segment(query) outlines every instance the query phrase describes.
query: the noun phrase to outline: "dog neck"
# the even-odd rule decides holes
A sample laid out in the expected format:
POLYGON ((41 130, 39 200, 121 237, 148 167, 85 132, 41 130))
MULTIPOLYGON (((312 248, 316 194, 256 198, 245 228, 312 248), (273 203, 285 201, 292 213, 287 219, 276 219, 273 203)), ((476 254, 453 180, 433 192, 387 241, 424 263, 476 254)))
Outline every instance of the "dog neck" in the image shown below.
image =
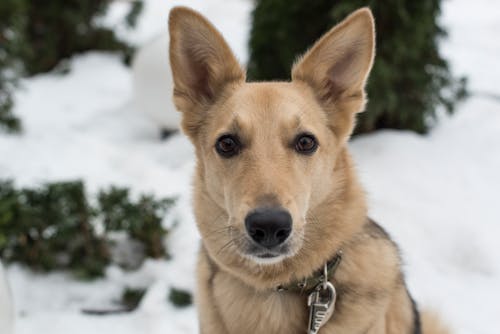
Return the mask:
MULTIPOLYGON (((250 286, 258 290, 274 289, 278 286, 303 279, 310 276, 328 261, 333 258, 339 249, 355 235, 360 232, 367 216, 367 211, 363 191, 357 180, 347 148, 343 148, 332 171, 339 181, 326 199, 309 212, 308 216, 314 217, 314 224, 306 224, 305 238, 308 247, 303 247, 297 254, 278 263, 266 265, 258 264, 237 254, 226 252, 222 254, 204 244, 207 254, 214 265, 250 286)), ((195 199, 195 213, 198 224, 208 224, 225 215, 207 193, 201 192, 195 199), (197 206, 205 208, 203 212, 196 210, 197 206), (201 201, 206 201, 201 205, 197 205, 201 201), (211 208, 208 213, 206 208, 211 208)), ((198 166, 198 175, 195 182, 201 182, 202 171, 198 166)))

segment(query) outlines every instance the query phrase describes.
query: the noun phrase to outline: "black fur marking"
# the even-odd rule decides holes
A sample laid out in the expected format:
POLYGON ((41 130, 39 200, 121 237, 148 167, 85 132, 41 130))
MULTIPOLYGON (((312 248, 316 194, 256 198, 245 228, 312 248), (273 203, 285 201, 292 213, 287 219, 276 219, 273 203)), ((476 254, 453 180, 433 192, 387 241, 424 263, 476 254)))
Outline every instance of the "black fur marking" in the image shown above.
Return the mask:
MULTIPOLYGON (((364 227, 365 231, 373 238, 381 238, 386 239, 393 244, 400 254, 399 246, 394 242, 388 233, 383 228, 370 218, 369 217, 367 222, 364 227)), ((413 321, 413 334, 422 334, 422 330, 420 313, 417 305, 415 301, 410 294, 406 288, 408 297, 410 300, 412 305, 413 321)), ((404 275, 402 271, 398 278, 399 284, 404 284, 404 275)))
POLYGON ((371 237, 381 239, 386 239, 390 241, 390 242, 394 244, 393 240, 384 228, 370 218, 368 218, 368 220, 365 225, 364 228, 365 230, 371 237))
MULTIPOLYGON (((372 219, 368 217, 364 227, 365 232, 371 237, 375 239, 384 239, 389 241, 394 247, 397 250, 398 256, 401 262, 401 252, 399 247, 397 243, 392 239, 390 235, 386 230, 373 220, 372 219)), ((404 282, 404 276, 402 273, 402 279, 404 282)))
POLYGON ((421 323, 420 313, 419 311, 416 303, 410 294, 408 292, 408 297, 409 297, 412 304, 413 316, 413 334, 422 334, 421 323))

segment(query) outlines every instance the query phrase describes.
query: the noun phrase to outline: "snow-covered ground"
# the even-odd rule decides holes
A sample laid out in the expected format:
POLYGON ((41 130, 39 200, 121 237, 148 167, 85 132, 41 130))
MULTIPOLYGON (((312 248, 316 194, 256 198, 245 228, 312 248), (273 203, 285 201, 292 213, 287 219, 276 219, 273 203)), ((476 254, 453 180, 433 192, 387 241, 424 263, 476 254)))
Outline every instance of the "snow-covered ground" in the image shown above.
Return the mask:
MULTIPOLYGON (((151 192, 160 196, 175 195, 180 198, 171 218, 181 222, 167 240, 173 259, 168 261, 147 261, 138 272, 128 273, 116 268, 109 268, 106 278, 90 283, 75 281, 65 274, 35 275, 18 266, 9 266, 7 273, 13 292, 17 316, 16 334, 80 334, 118 332, 123 334, 198 333, 195 308, 176 309, 165 301, 169 287, 194 289, 194 267, 198 238, 190 208, 190 179, 193 167, 193 150, 185 137, 177 135, 165 142, 159 141, 156 127, 142 114, 136 111, 131 101, 131 73, 116 56, 99 53, 90 53, 73 59, 71 74, 63 76, 48 74, 25 80, 15 96, 15 113, 22 118, 25 130, 21 136, 0 135, 0 178, 14 178, 19 185, 29 185, 50 180, 85 179, 90 193, 110 184, 131 186, 134 192, 151 192), (138 310, 130 314, 101 317, 83 315, 79 310, 112 305, 124 286, 150 286, 149 290, 138 310)), ((500 68, 497 64, 500 54, 500 3, 496 0, 449 0, 444 3, 443 23, 449 30, 450 38, 442 43, 443 51, 450 60, 455 73, 469 75, 471 90, 479 93, 460 106, 452 118, 444 117, 428 137, 402 131, 384 131, 358 138, 350 144, 369 197, 371 216, 384 225, 400 245, 406 262, 405 269, 411 290, 421 305, 438 310, 458 334, 494 334, 500 332, 500 244, 497 240, 500 233, 500 101, 487 96, 500 94, 500 68)), ((206 14, 222 31, 242 62, 247 59, 246 41, 252 0, 190 0, 182 1, 148 0, 137 30, 131 32, 117 26, 120 34, 135 42, 146 42, 165 30, 168 11, 175 4, 189 5, 206 14)), ((112 25, 125 10, 121 1, 104 21, 112 25)))

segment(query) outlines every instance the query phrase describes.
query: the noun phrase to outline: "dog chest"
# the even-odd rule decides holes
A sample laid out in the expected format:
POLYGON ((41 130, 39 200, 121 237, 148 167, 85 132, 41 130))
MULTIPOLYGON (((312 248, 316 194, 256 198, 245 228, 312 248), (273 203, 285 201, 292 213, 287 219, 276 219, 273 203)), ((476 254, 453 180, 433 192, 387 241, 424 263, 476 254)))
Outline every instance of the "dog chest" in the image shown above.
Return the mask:
POLYGON ((226 327, 230 333, 249 333, 253 334, 258 333, 288 333, 292 334, 297 333, 303 334, 307 326, 307 316, 306 297, 291 293, 273 291, 267 292, 259 292, 247 286, 224 273, 220 272, 214 277, 213 284, 213 296, 221 317, 226 327))

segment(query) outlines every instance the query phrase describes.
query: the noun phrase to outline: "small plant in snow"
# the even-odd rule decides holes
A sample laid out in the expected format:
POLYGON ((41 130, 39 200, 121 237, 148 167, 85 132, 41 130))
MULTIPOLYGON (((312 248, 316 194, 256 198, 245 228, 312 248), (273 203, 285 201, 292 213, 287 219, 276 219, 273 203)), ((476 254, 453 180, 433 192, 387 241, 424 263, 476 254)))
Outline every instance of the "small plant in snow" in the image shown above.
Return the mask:
POLYGON ((49 271, 59 269, 71 270, 78 278, 92 278, 102 276, 106 267, 115 261, 110 253, 114 246, 108 235, 115 231, 124 233, 127 237, 142 244, 146 256, 157 258, 168 256, 162 240, 169 233, 162 225, 162 220, 175 201, 171 199, 156 199, 151 196, 142 196, 136 201, 130 200, 127 188, 112 188, 108 191, 101 191, 98 197, 99 203, 96 208, 89 205, 82 181, 49 183, 37 188, 16 189, 11 181, 0 181, 0 255, 5 261, 22 263, 36 270, 49 271), (100 217, 104 222, 104 230, 101 234, 96 231, 96 222, 100 217))
POLYGON ((168 297, 170 302, 175 306, 180 308, 190 306, 192 303, 192 296, 190 292, 182 289, 172 288, 170 290, 169 297, 168 297))
POLYGON ((163 244, 163 240, 168 231, 162 225, 162 220, 175 201, 172 199, 165 199, 157 200, 151 196, 143 195, 136 201, 131 201, 129 193, 129 189, 113 187, 106 191, 101 191, 98 196, 99 207, 98 210, 103 219, 104 225, 106 231, 126 231, 131 238, 142 243, 145 247, 145 252, 147 256, 154 258, 168 257, 168 255, 163 244))

